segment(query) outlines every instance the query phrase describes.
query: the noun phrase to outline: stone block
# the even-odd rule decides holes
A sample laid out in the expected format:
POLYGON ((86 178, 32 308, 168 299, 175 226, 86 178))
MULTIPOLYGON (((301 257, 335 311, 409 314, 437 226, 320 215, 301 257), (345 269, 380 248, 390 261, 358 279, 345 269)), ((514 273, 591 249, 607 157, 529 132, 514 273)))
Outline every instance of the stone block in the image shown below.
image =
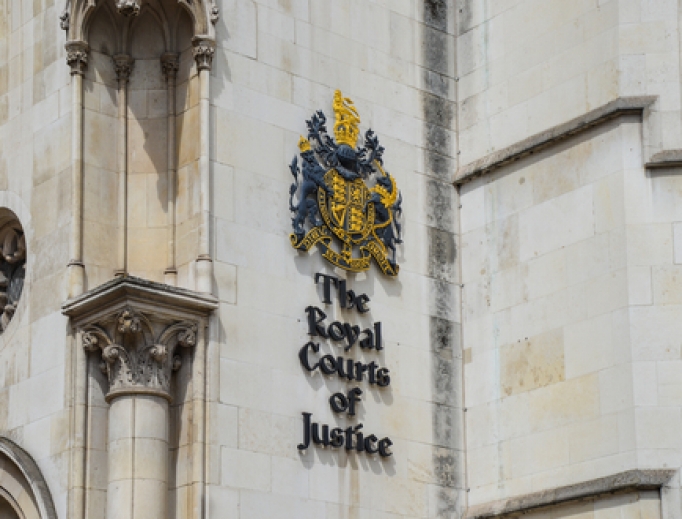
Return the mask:
POLYGON ((644 449, 679 449, 682 443, 682 439, 677 435, 674 432, 678 426, 682 426, 682 417, 680 413, 680 409, 674 407, 668 408, 661 407, 657 408, 637 408, 635 411, 635 423, 638 447, 644 449))
POLYGON ((656 372, 658 385, 657 397, 658 403, 662 406, 679 406, 682 401, 682 378, 679 376, 682 375, 682 361, 670 361, 658 363, 656 372))
POLYGON ((614 440, 619 436, 617 415, 607 415, 593 421, 580 423, 573 426, 569 436, 569 447, 571 463, 579 463, 587 460, 599 458, 610 455, 615 454, 619 451, 619 442, 614 440))
POLYGON ((563 466, 569 462, 569 437, 567 429, 561 428, 542 432, 509 441, 502 444, 503 465, 508 465, 509 475, 514 478, 534 474, 563 466))
POLYGON ((570 379, 610 367, 616 362, 615 349, 612 338, 612 315, 608 313, 589 320, 566 326, 564 331, 566 366, 566 377, 570 379))
POLYGON ((590 237, 594 234, 593 195, 591 186, 587 186, 580 189, 525 210, 519 215, 520 256, 522 260, 527 260, 590 237))
POLYGON ((637 406, 656 406, 658 403, 658 388, 657 369, 656 362, 635 362, 632 366, 634 404, 637 406))
POLYGON ((271 456, 264 454, 223 447, 221 451, 221 484, 227 487, 254 490, 262 492, 269 492, 271 489, 271 456))
POLYGON ((633 361, 676 360, 680 358, 680 344, 676 338, 682 333, 682 323, 679 319, 679 308, 676 304, 656 307, 648 306, 630 307, 630 330, 633 361))
POLYGON ((615 366, 599 371, 599 384, 600 406, 601 413, 604 415, 616 412, 621 412, 632 407, 633 403, 632 376, 631 369, 628 364, 620 364, 615 366))
POLYGON ((566 368, 564 358, 564 333, 559 329, 548 333, 533 337, 526 341, 505 346, 500 349, 500 382, 503 396, 507 396, 562 382, 565 378, 566 368))
POLYGON ((273 456, 272 461, 272 490, 274 494, 286 495, 306 499, 309 497, 309 468, 302 464, 301 460, 294 460, 277 456, 273 456))
POLYGON ((610 242, 608 234, 603 233, 565 248, 565 261, 566 285, 571 286, 608 275, 609 269, 613 268, 610 262, 610 242))

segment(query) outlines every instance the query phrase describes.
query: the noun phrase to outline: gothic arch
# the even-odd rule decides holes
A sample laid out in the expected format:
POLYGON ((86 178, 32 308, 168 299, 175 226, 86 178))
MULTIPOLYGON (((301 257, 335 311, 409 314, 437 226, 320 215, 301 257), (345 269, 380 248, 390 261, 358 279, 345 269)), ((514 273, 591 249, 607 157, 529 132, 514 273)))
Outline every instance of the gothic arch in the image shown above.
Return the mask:
MULTIPOLYGON (((67 40, 88 42, 88 32, 93 13, 100 4, 107 3, 114 7, 122 14, 138 14, 145 4, 145 0, 66 0, 64 9, 61 16, 61 26, 67 33, 67 40)), ((186 11, 192 20, 194 36, 215 39, 214 25, 219 17, 219 9, 213 0, 171 0, 186 11)))
POLYGON ((37 464, 29 454, 9 439, 4 437, 0 437, 0 512, 8 513, 11 518, 14 513, 13 519, 57 519, 54 504, 46 482, 37 464))
POLYGON ((67 63, 72 69, 72 199, 73 227, 69 268, 69 293, 72 297, 84 292, 86 283, 96 286, 115 276, 133 275, 154 281, 210 292, 212 287, 212 261, 210 253, 210 164, 210 72, 215 51, 215 32, 218 10, 214 0, 66 0, 61 26, 67 31, 67 63), (102 235, 115 236, 102 247, 95 246, 102 235), (200 191, 201 206, 192 203, 194 193, 200 191), (179 190, 180 184, 191 188, 179 190))

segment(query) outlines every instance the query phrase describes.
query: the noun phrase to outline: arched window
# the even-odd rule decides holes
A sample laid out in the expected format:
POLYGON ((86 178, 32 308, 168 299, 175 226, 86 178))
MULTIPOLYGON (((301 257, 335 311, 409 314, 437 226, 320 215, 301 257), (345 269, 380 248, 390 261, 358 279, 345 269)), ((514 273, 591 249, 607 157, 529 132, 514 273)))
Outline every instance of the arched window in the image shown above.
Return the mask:
POLYGON ((13 212, 5 208, 0 208, 0 333, 7 328, 15 312, 23 290, 26 268, 26 240, 22 226, 17 217, 13 212))

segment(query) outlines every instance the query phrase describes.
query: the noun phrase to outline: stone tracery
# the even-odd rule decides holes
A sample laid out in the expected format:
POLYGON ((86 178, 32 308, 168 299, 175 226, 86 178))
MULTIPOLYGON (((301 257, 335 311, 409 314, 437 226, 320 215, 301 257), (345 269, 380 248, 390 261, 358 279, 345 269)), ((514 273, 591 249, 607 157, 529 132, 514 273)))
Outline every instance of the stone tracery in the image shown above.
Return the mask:
MULTIPOLYGON (((100 234, 117 235, 111 255, 94 261, 99 273, 107 269, 119 276, 130 274, 210 293, 212 261, 208 244, 210 187, 209 156, 209 77, 215 52, 215 25, 219 16, 219 9, 213 0, 67 0, 60 21, 67 34, 67 61, 73 77, 73 111, 84 115, 73 120, 72 171, 74 230, 72 234, 69 293, 73 297, 85 291, 85 270, 93 264, 94 244, 100 234), (116 203, 91 200, 100 194, 84 191, 82 187, 88 179, 101 174, 117 179, 116 203), (159 196, 146 198, 147 211, 136 210, 128 202, 133 190, 143 182, 147 187, 157 183, 159 196), (114 128, 119 137, 116 141, 97 135, 97 126, 114 128), (152 241, 157 245, 154 258, 140 247, 152 241), (201 208, 192 201, 193 191, 200 191, 201 208), (177 185, 196 182, 187 190, 178 190, 177 185), (101 109, 98 101, 88 103, 88 99, 103 98, 101 109), (98 208, 111 205, 109 214, 98 208), (200 92, 200 97, 190 97, 189 92, 200 92), (179 214, 178 209, 187 207, 191 209, 179 214), (98 206, 96 215, 90 210, 98 206)), ((108 279, 87 276, 96 285, 108 279)), ((112 192, 103 197, 112 201, 112 192)))
POLYGON ((0 331, 4 331, 8 326, 15 312, 23 290, 24 281, 26 274, 26 238, 20 223, 12 213, 0 219, 0 331))

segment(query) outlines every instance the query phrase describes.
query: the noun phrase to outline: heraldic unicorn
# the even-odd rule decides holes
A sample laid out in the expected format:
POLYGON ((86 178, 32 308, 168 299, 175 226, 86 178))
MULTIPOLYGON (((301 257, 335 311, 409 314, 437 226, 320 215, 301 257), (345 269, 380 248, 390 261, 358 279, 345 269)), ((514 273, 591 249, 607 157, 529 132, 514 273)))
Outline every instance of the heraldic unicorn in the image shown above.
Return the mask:
POLYGON ((290 187, 290 209, 293 215, 292 220, 293 232, 290 237, 293 248, 307 252, 317 244, 324 258, 336 266, 352 272, 360 272, 369 270, 372 256, 383 272, 391 276, 397 276, 399 268, 396 262, 396 246, 401 243, 401 226, 398 219, 401 215, 402 197, 392 176, 384 170, 382 156, 384 149, 371 129, 365 133, 364 147, 357 147, 360 119, 354 104, 337 90, 334 96, 333 108, 335 113, 334 140, 327 134, 325 114, 320 110, 307 121, 308 138, 301 137, 299 144, 301 164, 296 156, 289 166, 295 182, 290 187), (334 248, 335 239, 340 241, 340 251, 334 248))

